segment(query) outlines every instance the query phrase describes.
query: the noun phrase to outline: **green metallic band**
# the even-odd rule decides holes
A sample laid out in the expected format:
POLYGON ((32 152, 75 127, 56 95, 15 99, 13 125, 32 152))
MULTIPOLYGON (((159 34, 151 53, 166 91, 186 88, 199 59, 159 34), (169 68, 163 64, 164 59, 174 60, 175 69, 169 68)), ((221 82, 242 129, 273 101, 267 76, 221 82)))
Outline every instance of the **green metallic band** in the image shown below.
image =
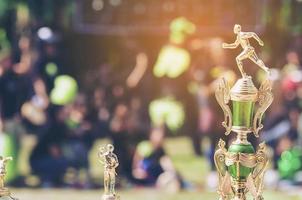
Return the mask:
POLYGON ((248 128, 252 127, 253 116, 254 112, 254 108, 255 102, 251 101, 232 101, 232 106, 233 120, 232 118, 233 123, 232 125, 236 127, 244 127, 248 128))
MULTIPOLYGON (((238 162, 233 164, 233 165, 228 166, 228 170, 231 176, 236 180, 246 180, 249 175, 253 170, 253 168, 246 167, 240 164, 239 161, 238 162)), ((255 152, 254 147, 250 144, 233 144, 229 147, 228 152, 233 153, 243 153, 254 154, 255 152)))

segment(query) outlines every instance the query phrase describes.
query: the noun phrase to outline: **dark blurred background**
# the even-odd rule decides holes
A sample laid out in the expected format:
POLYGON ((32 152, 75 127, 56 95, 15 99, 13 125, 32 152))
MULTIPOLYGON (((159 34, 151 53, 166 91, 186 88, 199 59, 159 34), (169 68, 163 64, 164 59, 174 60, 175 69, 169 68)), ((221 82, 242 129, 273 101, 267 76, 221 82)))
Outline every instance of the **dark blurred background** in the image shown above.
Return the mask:
MULTIPOLYGON (((219 138, 223 138, 222 113, 214 97, 217 78, 226 77, 231 84, 240 76, 234 59, 242 50, 222 50, 221 43, 235 41, 233 30, 234 24, 241 24, 243 31, 255 31, 266 45, 261 49, 255 41, 251 41, 258 55, 272 71, 274 82, 274 102, 265 116, 264 127, 260 139, 250 136, 254 146, 265 139, 270 148, 271 163, 266 184, 273 188, 299 187, 302 182, 302 114, 302 74, 300 60, 302 53, 302 0, 155 0, 151 1, 133 0, 0 0, 0 111, 1 115, 0 154, 14 156, 15 161, 9 165, 7 182, 16 187, 46 187, 97 188, 102 187, 102 165, 97 163, 97 149, 102 144, 111 141, 120 160, 118 186, 124 188, 142 186, 163 188, 170 191, 178 191, 182 189, 208 188, 214 190, 218 184, 213 159, 214 150, 219 138)), ((243 68, 252 75, 258 87, 265 75, 253 63, 246 61, 243 68)))

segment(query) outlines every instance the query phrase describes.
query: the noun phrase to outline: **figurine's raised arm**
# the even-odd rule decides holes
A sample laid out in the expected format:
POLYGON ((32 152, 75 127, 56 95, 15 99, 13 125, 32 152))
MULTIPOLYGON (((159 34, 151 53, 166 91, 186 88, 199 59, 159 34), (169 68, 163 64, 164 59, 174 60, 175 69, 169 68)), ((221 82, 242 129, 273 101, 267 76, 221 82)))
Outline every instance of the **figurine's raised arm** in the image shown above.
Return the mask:
POLYGON ((259 44, 259 45, 264 46, 264 42, 262 41, 256 33, 252 32, 247 32, 246 35, 247 33, 249 37, 253 37, 259 44))
POLYGON ((224 48, 234 49, 238 47, 240 43, 238 39, 237 38, 235 42, 230 44, 226 43, 223 43, 222 46, 224 48))

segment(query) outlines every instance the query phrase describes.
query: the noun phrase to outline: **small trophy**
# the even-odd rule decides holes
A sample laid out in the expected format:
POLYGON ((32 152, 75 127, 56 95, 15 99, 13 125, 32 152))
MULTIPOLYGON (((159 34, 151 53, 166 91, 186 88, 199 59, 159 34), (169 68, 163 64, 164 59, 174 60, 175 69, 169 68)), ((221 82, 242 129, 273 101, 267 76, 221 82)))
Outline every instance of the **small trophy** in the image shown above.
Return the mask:
POLYGON ((12 161, 13 160, 12 157, 4 157, 0 156, 0 200, 17 200, 9 195, 11 195, 9 189, 4 186, 4 181, 6 174, 6 166, 8 161, 12 161))
POLYGON ((102 200, 118 200, 121 198, 116 194, 115 190, 116 176, 117 175, 116 170, 119 164, 117 156, 113 153, 114 149, 114 145, 109 144, 105 147, 100 147, 98 153, 99 161, 103 164, 104 168, 104 194, 102 198, 102 200))
POLYGON ((236 133, 237 137, 233 143, 226 150, 226 143, 222 140, 219 141, 218 148, 215 153, 214 158, 219 177, 219 184, 218 192, 220 196, 219 200, 246 200, 246 195, 249 190, 254 200, 263 200, 262 191, 263 193, 263 180, 265 169, 268 163, 268 157, 265 150, 266 146, 264 143, 260 143, 257 152, 247 139, 248 133, 252 133, 259 138, 259 132, 263 127, 261 121, 264 113, 273 101, 272 88, 272 84, 269 78, 270 71, 265 65, 257 56, 254 49, 249 42, 249 38, 254 38, 263 47, 263 42, 254 32, 241 32, 241 25, 234 25, 234 32, 237 36, 236 42, 229 44, 223 43, 223 48, 235 48, 240 45, 244 50, 236 58, 237 64, 242 76, 231 89, 225 79, 221 80, 215 93, 216 98, 224 113, 224 121, 222 124, 226 130, 225 134, 228 135, 232 132, 236 133), (267 78, 262 83, 258 90, 254 85, 251 76, 248 76, 243 69, 242 60, 249 58, 267 73, 267 78))

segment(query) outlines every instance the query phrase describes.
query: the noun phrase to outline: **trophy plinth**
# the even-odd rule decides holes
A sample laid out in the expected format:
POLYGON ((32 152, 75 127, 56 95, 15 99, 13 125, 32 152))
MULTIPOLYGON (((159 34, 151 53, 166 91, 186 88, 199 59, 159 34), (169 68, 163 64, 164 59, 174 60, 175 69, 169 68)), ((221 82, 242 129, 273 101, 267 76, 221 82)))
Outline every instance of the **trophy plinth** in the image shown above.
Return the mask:
POLYGON ((11 193, 10 192, 8 188, 0 188, 0 197, 6 196, 10 196, 11 193))
POLYGON ((102 196, 102 200, 118 200, 121 198, 119 196, 115 195, 111 195, 113 194, 109 195, 104 195, 102 196))
POLYGON ((17 200, 17 199, 10 196, 2 196, 1 198, 0 196, 0 200, 17 200))
POLYGON ((216 151, 214 157, 215 164, 219 175, 219 185, 218 192, 220 196, 220 200, 245 200, 248 190, 252 195, 255 200, 262 200, 263 180, 265 169, 268 163, 268 157, 266 153, 264 143, 259 144, 257 151, 247 139, 247 134, 252 133, 259 138, 259 131, 264 127, 261 123, 262 117, 264 113, 273 101, 272 88, 272 82, 267 78, 261 85, 259 89, 256 88, 252 80, 252 77, 247 75, 243 69, 242 60, 248 58, 250 59, 269 74, 269 70, 264 64, 256 55, 254 48, 249 45, 248 38, 255 38, 259 43, 263 45, 263 43, 255 33, 249 32, 241 32, 241 25, 235 25, 234 32, 237 36, 236 41, 232 44, 223 44, 223 48, 235 48, 240 45, 244 50, 240 55, 236 57, 237 64, 242 76, 234 85, 230 90, 229 85, 225 79, 220 82, 215 93, 216 98, 224 113, 224 121, 222 124, 226 130, 225 134, 228 135, 232 132, 237 134, 236 138, 227 149, 224 140, 220 140, 216 151))
POLYGON ((0 200, 14 200, 16 199, 10 196, 11 194, 8 188, 4 187, 4 179, 6 175, 6 168, 7 162, 12 160, 12 157, 4 157, 0 156, 0 200))

